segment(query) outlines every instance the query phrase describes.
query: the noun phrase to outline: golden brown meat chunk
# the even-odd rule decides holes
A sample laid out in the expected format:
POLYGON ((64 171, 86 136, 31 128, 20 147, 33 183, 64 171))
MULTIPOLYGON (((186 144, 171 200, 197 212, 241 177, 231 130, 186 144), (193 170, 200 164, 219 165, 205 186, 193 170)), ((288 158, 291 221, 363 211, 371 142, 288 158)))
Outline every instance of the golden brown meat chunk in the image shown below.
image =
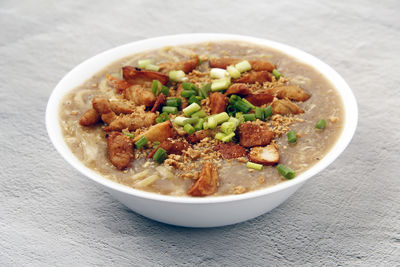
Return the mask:
POLYGON ((169 71, 176 70, 181 70, 185 72, 186 73, 188 73, 192 71, 198 66, 199 62, 199 58, 197 57, 184 61, 174 62, 168 62, 160 63, 158 66, 160 67, 160 71, 164 73, 169 73, 169 71))
POLYGON ((217 114, 225 111, 226 107, 228 104, 229 99, 225 96, 222 94, 218 92, 213 92, 209 97, 211 112, 211 114, 217 114))
POLYGON ((192 134, 186 136, 186 140, 190 143, 194 144, 199 142, 203 139, 211 136, 211 131, 207 130, 199 130, 201 131, 197 131, 192 134))
POLYGON ((188 195, 195 196, 206 196, 214 194, 217 190, 218 185, 218 173, 216 168, 213 164, 209 162, 205 162, 200 173, 199 177, 192 187, 187 193, 188 195))
POLYGON ((310 95, 306 93, 303 89, 297 86, 289 85, 285 86, 281 86, 273 88, 272 89, 273 92, 276 93, 276 96, 281 99, 287 98, 291 100, 298 101, 305 101, 309 99, 310 95))
POLYGON ((129 83, 133 85, 143 85, 146 83, 150 83, 154 80, 158 80, 159 81, 164 85, 169 81, 169 77, 166 75, 159 72, 144 70, 130 66, 126 66, 122 68, 123 74, 124 79, 129 83))
POLYGON ((152 107, 156 101, 156 97, 154 95, 149 89, 145 89, 143 86, 139 85, 135 85, 126 89, 124 95, 125 98, 133 102, 137 105, 144 105, 147 107, 152 107))
POLYGON ((256 106, 260 106, 264 104, 267 104, 272 102, 274 98, 272 94, 264 93, 260 93, 258 94, 253 94, 249 96, 246 97, 246 101, 247 100, 251 103, 256 106))
POLYGON ((226 96, 233 94, 235 94, 245 96, 251 94, 251 91, 247 85, 243 83, 234 83, 236 84, 232 84, 225 93, 226 96))
POLYGON ((144 127, 148 127, 154 124, 155 120, 155 118, 158 116, 154 113, 148 112, 134 112, 136 113, 126 114, 127 115, 122 114, 120 115, 114 120, 106 127, 103 129, 106 131, 120 131, 124 129, 128 129, 129 131, 133 131, 140 128, 144 127))
POLYGON ((253 84, 257 82, 261 84, 265 82, 270 82, 272 79, 270 72, 266 71, 252 71, 245 74, 241 77, 237 79, 231 80, 235 83, 246 83, 253 84))
POLYGON ((250 153, 249 151, 248 157, 251 162, 259 163, 265 165, 273 165, 278 163, 280 159, 280 156, 276 145, 274 144, 270 144, 270 145, 263 147, 255 147, 251 148, 250 153))
POLYGON ((279 114, 283 115, 296 114, 304 113, 304 111, 298 106, 294 103, 287 99, 275 99, 271 105, 271 106, 273 110, 274 114, 279 114))
POLYGON ((159 110, 160 110, 160 108, 164 105, 165 105, 167 99, 165 95, 161 93, 162 94, 159 94, 151 110, 151 112, 155 112, 159 110))
POLYGON ((93 109, 97 111, 100 115, 101 113, 101 118, 105 123, 109 124, 117 118, 117 115, 112 111, 110 102, 106 99, 98 97, 96 97, 92 99, 92 103, 93 109))
POLYGON ((79 124, 83 126, 90 126, 95 124, 99 121, 101 117, 99 113, 94 109, 93 108, 88 110, 80 117, 79 124))
POLYGON ((136 107, 134 103, 130 101, 124 100, 112 100, 114 101, 110 101, 110 106, 112 110, 113 111, 117 114, 128 114, 133 113, 136 109, 136 107))
MULTIPOLYGON (((161 142, 169 138, 173 138, 174 137, 174 133, 171 121, 168 121, 170 120, 151 126, 148 130, 141 134, 135 137, 134 142, 138 140, 143 136, 145 136, 148 141, 152 142, 156 141, 161 142)), ((154 112, 149 114, 154 114, 155 116, 154 112)))
MULTIPOLYGON (((230 58, 214 58, 209 60, 209 63, 210 67, 215 68, 221 68, 226 69, 229 65, 233 65, 241 61, 242 61, 242 59, 230 58)), ((248 60, 251 65, 252 69, 252 70, 259 71, 267 71, 272 72, 276 67, 275 65, 267 61, 261 60, 248 60)))
POLYGON ((124 92, 125 90, 126 89, 132 85, 125 80, 119 79, 108 74, 106 74, 106 78, 107 78, 110 85, 115 88, 117 93, 120 94, 124 92))
POLYGON ((268 145, 273 138, 274 138, 274 134, 265 123, 247 122, 246 122, 239 125, 238 129, 240 141, 240 145, 247 147, 263 146, 268 145))
POLYGON ((246 149, 240 145, 230 142, 228 143, 221 143, 215 146, 214 145, 214 150, 220 152, 223 158, 225 159, 229 159, 241 157, 246 155, 247 153, 246 149))
POLYGON ((159 148, 163 148, 167 153, 168 154, 172 154, 181 155, 185 149, 186 151, 190 146, 187 142, 176 140, 168 139, 166 140, 165 140, 148 155, 147 158, 152 158, 155 153, 158 149, 159 148))
POLYGON ((117 169, 121 170, 127 168, 130 164, 134 156, 133 144, 132 139, 120 132, 111 132, 108 136, 107 141, 109 157, 111 162, 117 169))

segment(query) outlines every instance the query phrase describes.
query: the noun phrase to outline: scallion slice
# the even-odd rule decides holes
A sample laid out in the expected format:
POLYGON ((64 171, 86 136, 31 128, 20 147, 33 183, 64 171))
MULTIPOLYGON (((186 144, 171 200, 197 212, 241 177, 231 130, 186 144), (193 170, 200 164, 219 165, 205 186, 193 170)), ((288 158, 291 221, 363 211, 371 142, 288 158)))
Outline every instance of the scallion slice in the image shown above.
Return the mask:
POLYGON ((234 122, 230 122, 228 121, 221 124, 221 131, 226 134, 229 134, 235 131, 236 127, 234 122))
POLYGON ((195 132, 195 128, 190 124, 185 124, 184 127, 184 131, 188 134, 190 135, 191 134, 195 132))
POLYGON ((326 126, 326 121, 325 119, 321 119, 316 123, 315 128, 316 128, 321 130, 325 128, 326 126))
POLYGON ((206 117, 206 114, 204 110, 200 110, 196 112, 191 115, 192 118, 202 118, 206 117))
POLYGON ((202 86, 199 90, 199 95, 203 97, 203 98, 207 98, 210 90, 211 90, 211 84, 206 84, 202 86))
POLYGON ((235 133, 233 132, 226 135, 226 136, 222 138, 223 143, 224 142, 228 142, 232 141, 232 140, 235 135, 235 133))
POLYGON ((236 118, 232 117, 230 117, 228 121, 229 122, 235 123, 234 124, 236 129, 237 126, 239 126, 240 122, 240 120, 236 118))
POLYGON ((210 74, 211 78, 218 79, 225 78, 223 77, 228 77, 229 75, 229 74, 226 70, 219 68, 213 68, 210 70, 210 74))
POLYGON ((147 70, 154 71, 158 71, 159 70, 159 66, 151 64, 149 64, 144 68, 147 70))
POLYGON ((191 96, 188 100, 188 104, 197 103, 199 105, 200 105, 200 101, 197 97, 199 96, 193 96, 195 95, 191 96))
POLYGON ((272 117, 273 111, 271 106, 266 106, 268 107, 264 108, 264 118, 266 119, 270 117, 271 115, 272 117))
POLYGON ((146 68, 150 63, 151 65, 151 60, 149 59, 145 59, 143 60, 139 60, 138 63, 138 67, 143 69, 147 69, 146 68))
POLYGON ((184 125, 184 121, 188 119, 188 118, 181 116, 177 116, 179 117, 176 117, 173 121, 174 124, 179 126, 183 126, 184 125))
POLYGON ((162 87, 162 86, 161 82, 157 80, 153 80, 152 85, 152 93, 156 96, 158 96, 162 87))
POLYGON ((295 177, 296 174, 295 171, 290 168, 285 166, 281 164, 278 164, 277 167, 278 172, 284 177, 287 179, 291 179, 295 177))
POLYGON ((197 104, 197 103, 193 103, 191 104, 182 110, 185 115, 188 116, 189 116, 197 111, 199 111, 201 109, 200 105, 197 104))
POLYGON ((256 115, 253 113, 249 114, 243 114, 244 121, 255 121, 256 119, 256 115))
POLYGON ((217 124, 220 124, 226 121, 228 121, 229 117, 229 115, 225 112, 221 112, 223 113, 214 114, 212 117, 216 120, 217 124))
POLYGON ((131 138, 132 139, 134 139, 135 135, 135 134, 128 132, 123 131, 123 134, 131 138))
POLYGON ((196 85, 192 83, 185 82, 183 83, 182 84, 183 89, 188 90, 198 91, 197 90, 197 89, 196 85))
POLYGON ((179 98, 171 98, 166 101, 166 106, 179 107, 181 106, 181 101, 183 101, 179 98))
POLYGON ((169 72, 169 79, 174 82, 180 82, 184 81, 186 77, 185 78, 185 73, 181 70, 174 70, 169 72))
POLYGON ((264 112, 262 108, 258 107, 256 107, 255 110, 255 115, 256 119, 264 120, 264 112))
POLYGON ((182 90, 181 95, 181 96, 185 98, 189 98, 196 95, 196 92, 192 90, 182 90))
POLYGON ((159 163, 163 163, 164 161, 168 156, 166 152, 167 151, 162 148, 158 148, 154 155, 153 156, 153 160, 159 163))
POLYGON ((241 99, 237 101, 232 104, 235 108, 237 110, 245 113, 249 112, 252 108, 253 107, 242 100, 244 99, 241 99))
POLYGON ((216 128, 218 124, 216 118, 215 120, 215 116, 211 117, 209 117, 207 121, 207 128, 210 129, 214 129, 216 128))
POLYGON ((223 138, 227 136, 226 134, 219 132, 215 135, 215 139, 222 141, 223 138))
POLYGON ((198 118, 187 118, 187 119, 183 121, 183 123, 184 125, 189 124, 194 125, 192 124, 196 124, 199 120, 198 118))
POLYGON ((227 69, 226 69, 230 76, 235 79, 239 78, 241 74, 240 73, 235 67, 231 65, 232 66, 228 66, 227 69))
POLYGON ((194 125, 194 127, 196 131, 202 130, 203 128, 204 119, 202 118, 200 118, 198 122, 194 125))
POLYGON ((163 105, 162 112, 165 112, 169 114, 177 114, 178 112, 178 108, 176 107, 168 106, 164 106, 163 105))
POLYGON ((279 80, 281 76, 280 72, 276 69, 275 68, 272 72, 273 75, 275 76, 276 80, 279 80))
POLYGON ((240 62, 235 65, 235 68, 241 73, 251 70, 251 64, 246 60, 240 62))
POLYGON ((297 142, 297 138, 296 131, 292 130, 287 133, 288 142, 291 143, 295 143, 297 142))
POLYGON ((162 87, 160 93, 164 94, 166 96, 170 95, 169 94, 169 87, 162 85, 162 87))
POLYGON ((139 149, 145 146, 148 142, 148 141, 145 136, 142 136, 139 140, 135 142, 135 146, 138 150, 139 149))
POLYGON ((230 78, 221 78, 223 79, 214 80, 211 85, 211 91, 221 91, 227 89, 230 85, 231 83, 230 78))
POLYGON ((248 161, 246 164, 246 167, 251 168, 256 170, 260 170, 260 172, 263 168, 263 165, 261 164, 256 163, 248 161))

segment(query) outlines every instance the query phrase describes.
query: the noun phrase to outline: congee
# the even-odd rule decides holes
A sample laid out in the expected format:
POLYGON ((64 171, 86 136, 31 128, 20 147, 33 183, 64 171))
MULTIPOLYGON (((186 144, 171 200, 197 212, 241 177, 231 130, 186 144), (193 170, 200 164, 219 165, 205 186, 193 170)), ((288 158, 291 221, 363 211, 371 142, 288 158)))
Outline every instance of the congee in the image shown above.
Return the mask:
POLYGON ((60 107, 60 120, 65 140, 72 152, 83 164, 109 179, 133 188, 167 195, 200 197, 239 194, 271 186, 292 179, 312 166, 328 153, 340 134, 344 118, 342 102, 336 90, 317 70, 279 51, 249 43, 222 41, 164 48, 135 54, 117 61, 97 73, 88 81, 71 91, 64 97, 60 107))

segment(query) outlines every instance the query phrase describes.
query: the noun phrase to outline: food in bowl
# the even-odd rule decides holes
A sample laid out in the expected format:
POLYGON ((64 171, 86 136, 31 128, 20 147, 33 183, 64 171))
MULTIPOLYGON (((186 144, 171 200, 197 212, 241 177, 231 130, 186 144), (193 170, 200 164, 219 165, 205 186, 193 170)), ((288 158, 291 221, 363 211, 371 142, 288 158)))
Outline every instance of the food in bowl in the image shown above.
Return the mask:
POLYGON ((85 165, 111 180, 138 189, 167 195, 200 197, 239 194, 271 186, 286 181, 307 170, 327 154, 340 135, 344 117, 342 102, 335 88, 315 69, 279 51, 266 47, 244 42, 219 41, 171 47, 139 53, 125 58, 110 65, 64 97, 60 109, 60 120, 65 140, 71 150, 85 165))

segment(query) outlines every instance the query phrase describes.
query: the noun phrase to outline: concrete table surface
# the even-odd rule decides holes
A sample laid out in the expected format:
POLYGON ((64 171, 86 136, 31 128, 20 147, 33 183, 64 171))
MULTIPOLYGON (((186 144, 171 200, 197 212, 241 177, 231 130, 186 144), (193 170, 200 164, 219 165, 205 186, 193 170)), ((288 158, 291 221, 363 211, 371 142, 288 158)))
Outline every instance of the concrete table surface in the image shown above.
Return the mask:
POLYGON ((400 134, 400 63, 400 2, 396 0, 376 1, 151 1, 24 1, 1 0, 0 5, 0 128, 1 169, 0 192, 0 266, 112 266, 247 266, 356 265, 375 266, 380 265, 395 266, 400 264, 400 151, 399 146, 400 134), (360 118, 356 135, 347 150, 328 168, 304 186, 284 204, 269 213, 247 222, 231 226, 208 229, 194 229, 175 227, 152 221, 130 211, 66 163, 53 148, 46 133, 44 121, 46 103, 53 88, 66 73, 80 62, 104 50, 133 41, 156 36, 191 32, 217 32, 249 35, 279 41, 302 49, 318 57, 336 69, 348 82, 358 99, 360 118))

